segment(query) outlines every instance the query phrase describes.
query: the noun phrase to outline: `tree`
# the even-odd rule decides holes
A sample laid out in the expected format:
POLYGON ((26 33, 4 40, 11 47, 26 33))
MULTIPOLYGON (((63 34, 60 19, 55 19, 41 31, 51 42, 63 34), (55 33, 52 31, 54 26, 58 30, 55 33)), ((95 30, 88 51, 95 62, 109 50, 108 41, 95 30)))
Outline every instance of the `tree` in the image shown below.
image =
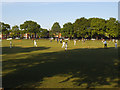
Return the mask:
POLYGON ((86 36, 87 34, 87 28, 89 27, 88 20, 86 18, 82 17, 82 18, 76 20, 74 24, 73 22, 74 28, 74 37, 76 33, 77 35, 77 37, 82 37, 82 38, 86 36))
POLYGON ((61 28, 58 22, 55 22, 52 27, 50 33, 51 36, 56 35, 58 35, 60 33, 61 29, 61 28))
POLYGON ((118 25, 118 37, 120 40, 120 21, 117 21, 118 25))
POLYGON ((5 36, 7 39, 8 33, 9 35, 10 25, 8 24, 6 24, 2 22, 0 22, 0 33, 2 33, 2 35, 7 35, 5 36))
POLYGON ((10 25, 8 24, 6 24, 2 22, 0 22, 0 31, 2 31, 2 34, 8 34, 10 29, 10 25))
POLYGON ((118 35, 118 27, 117 29, 118 23, 115 18, 109 18, 111 19, 107 20, 106 27, 106 36, 112 38, 113 37, 117 37, 118 35))
POLYGON ((49 37, 49 31, 47 29, 43 29, 41 28, 40 32, 40 36, 43 37, 49 37))
POLYGON ((98 40, 98 37, 103 37, 103 36, 105 33, 106 25, 105 27, 106 24, 105 19, 97 18, 92 18, 90 26, 91 37, 97 38, 98 40))
POLYGON ((22 24, 21 23, 20 28, 26 32, 33 33, 35 34, 35 38, 36 38, 36 34, 40 32, 40 25, 36 23, 38 22, 31 21, 28 21, 24 22, 24 24, 22 24))
POLYGON ((20 31, 18 26, 16 25, 12 27, 11 31, 12 37, 20 37, 20 31))
POLYGON ((73 24, 69 22, 64 24, 62 30, 61 28, 61 32, 62 36, 72 38, 74 34, 73 24))

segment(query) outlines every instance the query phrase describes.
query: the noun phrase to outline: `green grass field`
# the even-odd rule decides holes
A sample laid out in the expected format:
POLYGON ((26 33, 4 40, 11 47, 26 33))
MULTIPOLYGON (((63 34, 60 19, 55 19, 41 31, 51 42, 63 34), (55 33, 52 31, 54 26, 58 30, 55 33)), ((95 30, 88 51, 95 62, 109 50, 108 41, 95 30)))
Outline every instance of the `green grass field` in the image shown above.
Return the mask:
POLYGON ((107 41, 108 45, 108 48, 106 49, 103 48, 103 44, 101 40, 91 41, 87 41, 84 43, 81 41, 77 41, 77 45, 75 47, 72 40, 68 42, 68 49, 66 52, 64 48, 61 48, 62 44, 58 43, 55 41, 51 42, 47 40, 42 39, 37 41, 38 47, 33 47, 33 43, 32 40, 14 40, 12 41, 13 45, 13 48, 9 48, 9 41, 5 40, 2 41, 2 66, 3 73, 2 71, 3 79, 3 87, 8 88, 38 88, 116 88, 120 85, 117 84, 120 82, 118 78, 118 67, 119 62, 118 57, 118 49, 114 49, 114 44, 111 40, 111 42, 107 41))

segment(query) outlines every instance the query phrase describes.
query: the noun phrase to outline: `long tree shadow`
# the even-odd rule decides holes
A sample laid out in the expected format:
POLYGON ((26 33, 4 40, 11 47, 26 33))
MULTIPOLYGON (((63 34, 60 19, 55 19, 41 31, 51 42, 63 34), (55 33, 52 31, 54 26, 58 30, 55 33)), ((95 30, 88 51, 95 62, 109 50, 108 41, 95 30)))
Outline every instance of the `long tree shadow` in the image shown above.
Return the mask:
MULTIPOLYGON (((59 75, 59 74, 64 76, 64 74, 72 75, 72 76, 64 80, 59 81, 58 83, 63 83, 68 81, 73 78, 77 78, 79 79, 75 80, 72 81, 74 85, 83 87, 82 86, 83 84, 87 84, 85 87, 85 88, 89 88, 98 86, 107 85, 111 85, 111 82, 115 82, 117 83, 119 82, 114 80, 118 78, 118 64, 119 66, 118 54, 117 49, 113 48, 106 49, 102 49, 98 48, 99 49, 79 49, 66 51, 54 52, 50 53, 38 54, 28 58, 24 59, 17 59, 5 61, 3 61, 3 71, 11 69, 10 70, 16 69, 15 70, 15 71, 9 73, 3 76, 3 87, 7 88, 26 87, 31 87, 33 88, 39 86, 40 84, 38 86, 37 82, 42 82, 44 77, 51 77, 55 75, 59 75)), ((118 85, 116 85, 112 87, 118 87, 118 85)))
POLYGON ((9 47, 2 47, 2 54, 11 54, 16 53, 14 54, 18 53, 29 52, 33 51, 42 50, 49 49, 51 47, 27 47, 29 48, 16 47, 11 48, 9 47))

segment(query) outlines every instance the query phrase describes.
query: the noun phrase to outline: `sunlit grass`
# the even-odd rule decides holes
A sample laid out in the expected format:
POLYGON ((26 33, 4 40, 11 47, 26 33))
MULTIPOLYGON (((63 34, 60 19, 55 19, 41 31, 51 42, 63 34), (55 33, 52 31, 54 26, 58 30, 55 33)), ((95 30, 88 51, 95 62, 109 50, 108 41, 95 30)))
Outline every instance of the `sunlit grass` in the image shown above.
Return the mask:
POLYGON ((12 48, 9 48, 9 41, 5 40, 2 41, 3 52, 2 56, 3 66, 3 86, 6 87, 19 87, 50 88, 89 88, 93 87, 100 88, 116 88, 118 85, 118 67, 119 63, 118 56, 118 49, 114 49, 114 42, 110 41, 107 41, 108 45, 108 49, 105 49, 101 40, 97 40, 93 41, 89 40, 85 42, 79 41, 78 40, 75 46, 74 45, 73 40, 69 41, 68 42, 68 51, 65 51, 65 48, 61 48, 62 44, 55 41, 51 42, 50 41, 45 39, 37 40, 37 42, 38 47, 33 47, 33 41, 31 40, 12 40, 13 46, 12 48))

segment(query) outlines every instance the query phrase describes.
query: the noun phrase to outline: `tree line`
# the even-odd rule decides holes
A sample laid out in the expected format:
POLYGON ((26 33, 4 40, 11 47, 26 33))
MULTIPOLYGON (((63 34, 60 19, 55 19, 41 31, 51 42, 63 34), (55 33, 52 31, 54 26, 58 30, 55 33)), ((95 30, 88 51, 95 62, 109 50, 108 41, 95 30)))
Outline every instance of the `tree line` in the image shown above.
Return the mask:
POLYGON ((88 19, 84 17, 80 17, 82 18, 76 19, 74 23, 68 22, 64 24, 62 28, 61 27, 59 24, 59 22, 55 22, 51 28, 51 30, 49 30, 41 28, 41 27, 37 22, 31 21, 26 21, 22 24, 20 26, 16 25, 11 28, 9 24, 6 24, 2 22, 0 22, 0 30, 1 30, 3 35, 9 35, 9 37, 18 37, 23 38, 25 33, 29 33, 29 34, 32 38, 33 34, 35 38, 42 37, 54 37, 60 33, 61 33, 62 37, 66 37, 71 39, 74 38, 94 38, 98 39, 105 38, 118 38, 120 37, 120 33, 118 32, 120 32, 119 28, 120 24, 116 18, 110 18, 107 20, 100 18, 90 18, 88 19))

